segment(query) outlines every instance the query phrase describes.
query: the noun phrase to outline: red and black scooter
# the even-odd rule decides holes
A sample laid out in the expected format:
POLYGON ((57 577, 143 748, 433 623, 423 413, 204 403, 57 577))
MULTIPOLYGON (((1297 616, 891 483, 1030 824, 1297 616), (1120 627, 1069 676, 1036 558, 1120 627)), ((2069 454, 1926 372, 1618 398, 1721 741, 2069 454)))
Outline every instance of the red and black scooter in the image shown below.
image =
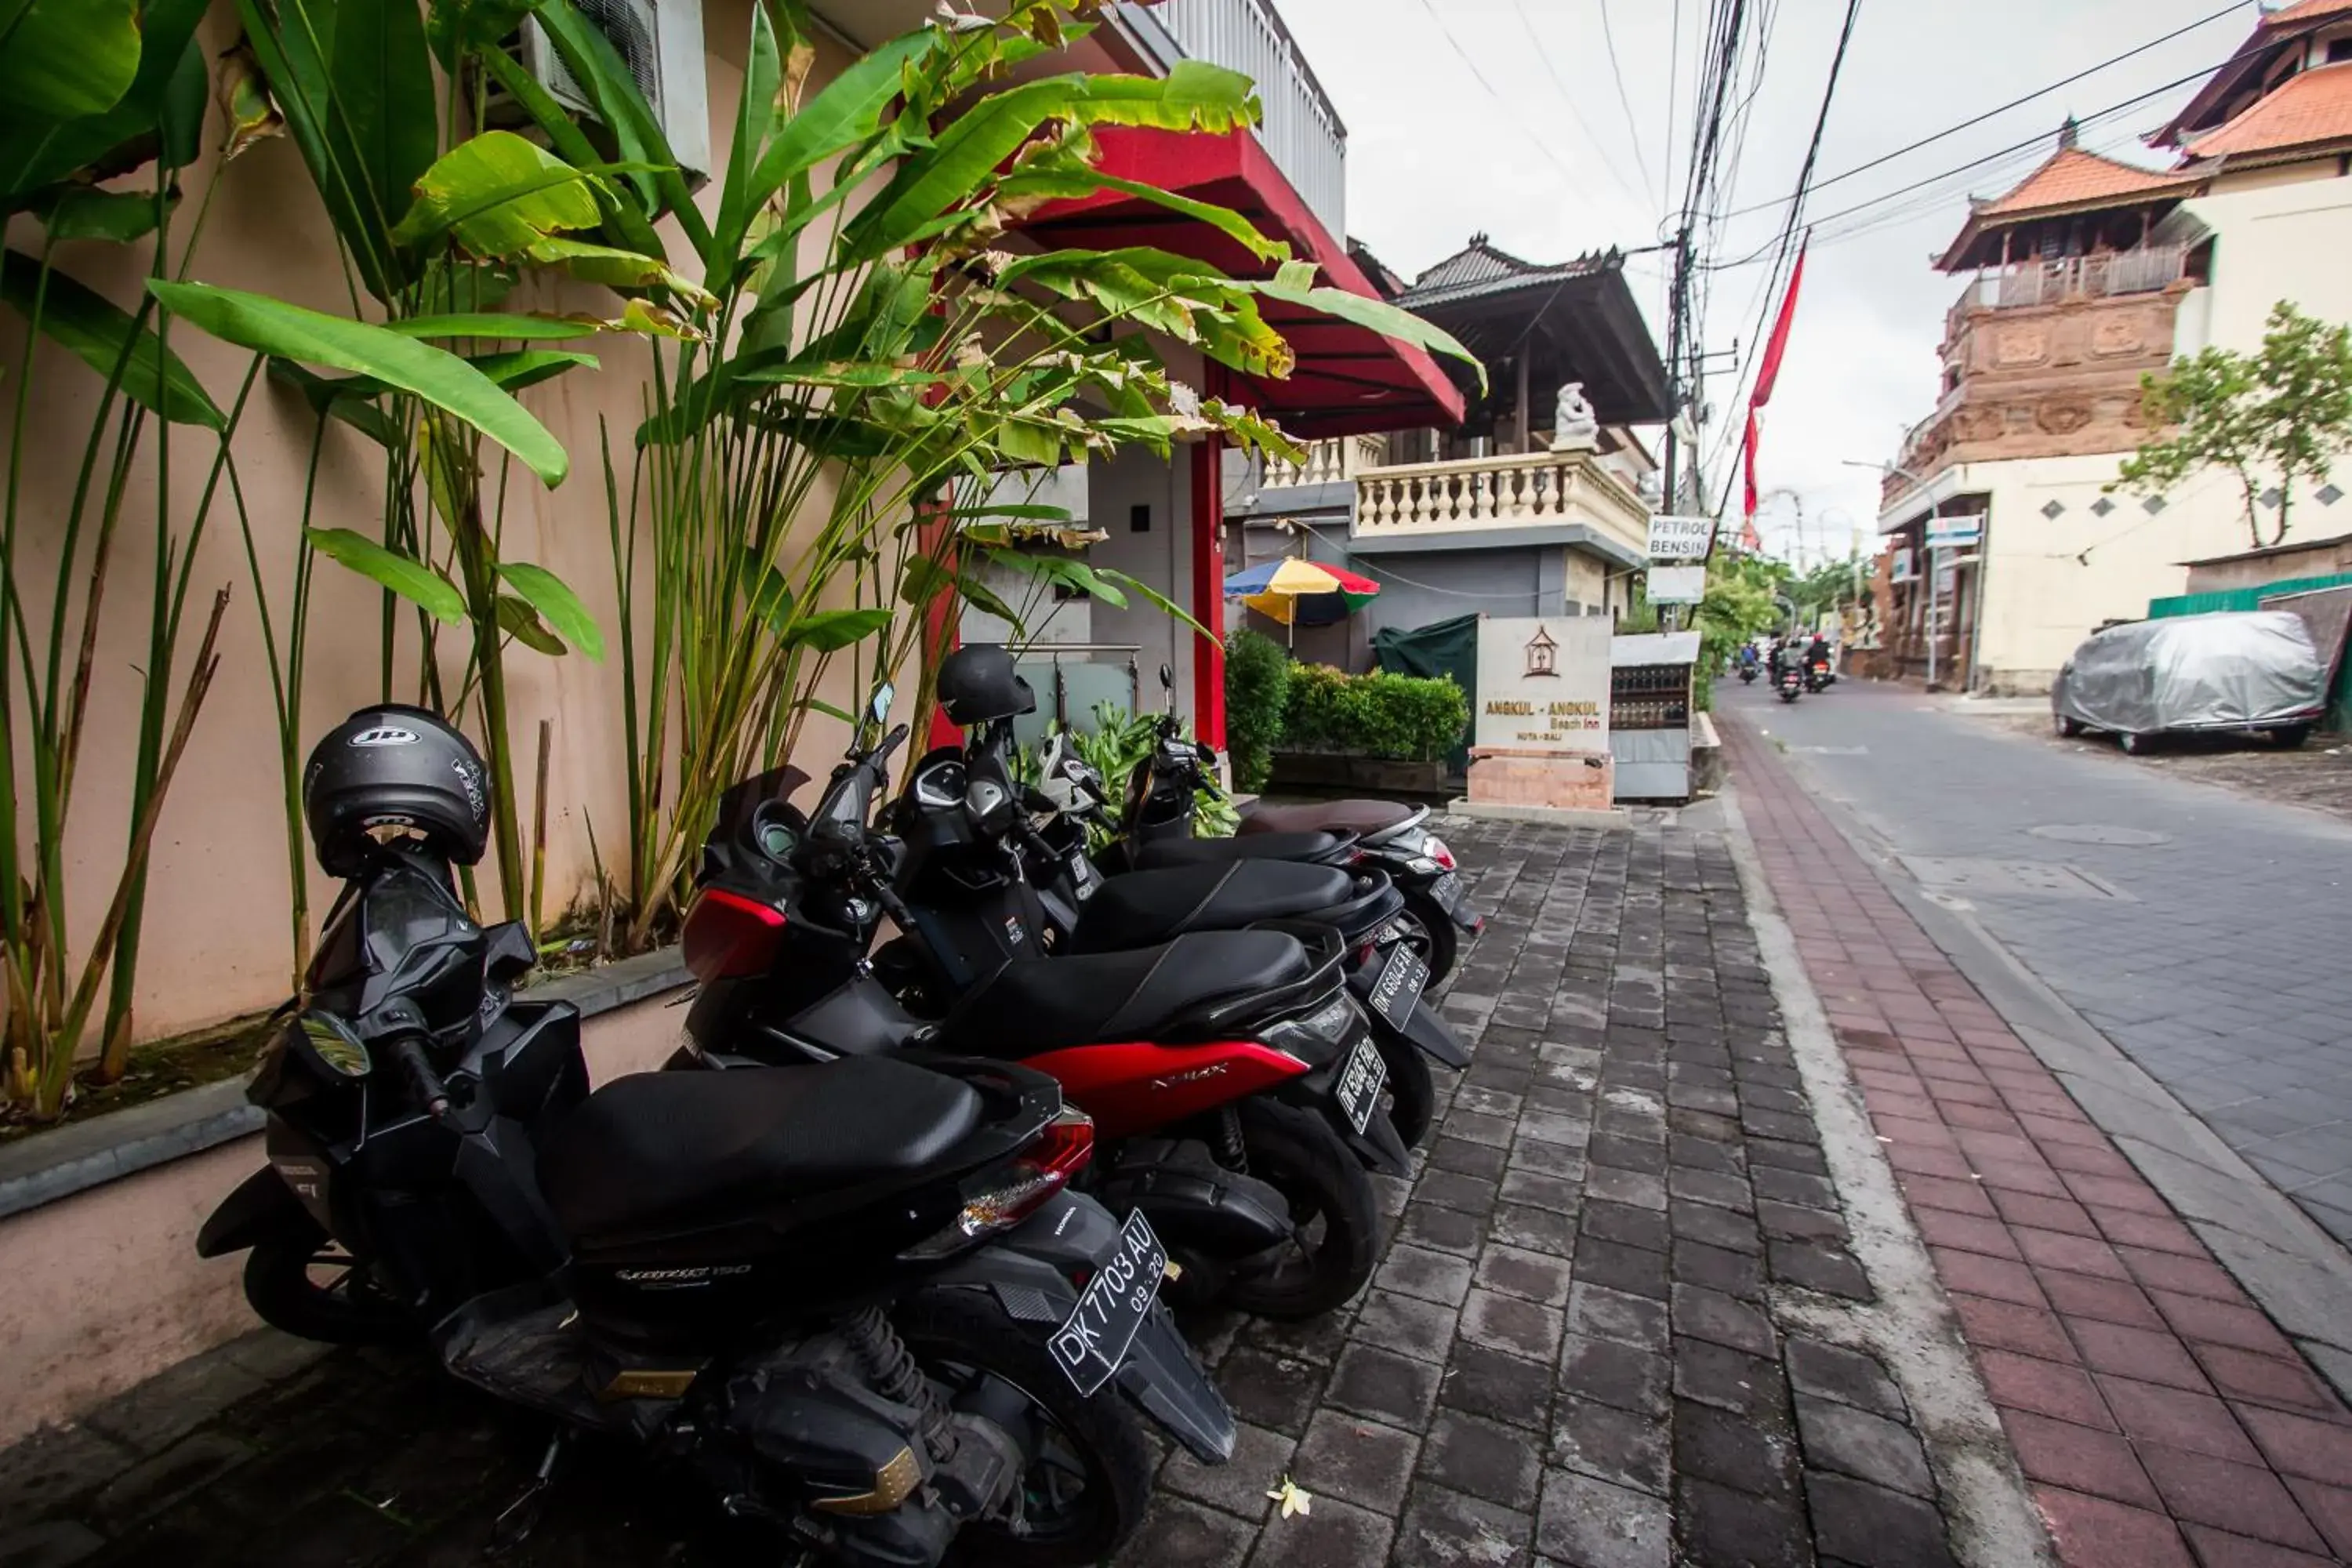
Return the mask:
POLYGON ((674 1068, 741 1068, 913 1050, 1011 1060, 1054 1076, 1070 1101, 1095 1118, 1098 1143, 1087 1189, 1116 1214, 1140 1210, 1182 1267, 1181 1295, 1271 1317, 1312 1317, 1353 1297, 1376 1262, 1379 1209, 1364 1165, 1403 1173, 1407 1152, 1378 1111, 1385 1076, 1381 1057, 1340 974, 1340 939, 1324 928, 1202 932, 1134 952, 1003 963, 935 1023, 914 1017, 875 976, 865 957, 882 917, 912 921, 891 884, 897 845, 866 825, 904 726, 877 743, 855 746, 810 817, 785 800, 804 776, 786 768, 730 790, 703 856, 699 892, 684 927, 685 959, 701 984, 674 1068))
POLYGON ((1404 900, 1381 870, 1247 858, 1104 876, 1087 855, 1084 829, 1058 817, 1055 799, 1019 785, 1012 773, 1012 721, 1034 709, 1034 698, 1003 648, 971 644, 949 656, 937 673, 941 704, 967 733, 963 747, 941 747, 918 762, 890 816, 904 850, 895 884, 913 920, 875 956, 877 971, 912 1012, 936 1016, 1006 960, 1046 952, 1060 955, 1104 954, 1154 945, 1191 932, 1243 930, 1274 920, 1328 927, 1341 935, 1348 984, 1363 1006, 1387 1069, 1386 1114, 1405 1145, 1418 1144, 1433 1118, 1431 1059, 1460 1071, 1469 1053, 1423 997, 1430 972, 1409 941, 1404 900), (1032 821, 1033 809, 1045 814, 1044 829, 1032 821))

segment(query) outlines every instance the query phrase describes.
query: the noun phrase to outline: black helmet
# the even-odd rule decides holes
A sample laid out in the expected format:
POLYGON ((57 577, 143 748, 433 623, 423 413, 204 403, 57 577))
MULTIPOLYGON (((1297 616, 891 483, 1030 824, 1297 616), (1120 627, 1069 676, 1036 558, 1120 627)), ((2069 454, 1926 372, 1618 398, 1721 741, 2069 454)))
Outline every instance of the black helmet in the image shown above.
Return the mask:
POLYGON ((455 864, 471 865, 479 860, 486 847, 489 817, 489 784, 482 759, 467 739, 441 717, 423 708, 383 704, 360 710, 320 740, 311 754, 304 774, 303 799, 318 859, 329 875, 350 878, 362 868, 376 840, 371 829, 406 828, 455 864))
POLYGON ((974 644, 962 647, 947 656, 939 668, 936 687, 940 705, 953 724, 964 726, 1034 712, 1036 699, 1029 683, 1017 673, 1012 655, 1001 645, 974 644))

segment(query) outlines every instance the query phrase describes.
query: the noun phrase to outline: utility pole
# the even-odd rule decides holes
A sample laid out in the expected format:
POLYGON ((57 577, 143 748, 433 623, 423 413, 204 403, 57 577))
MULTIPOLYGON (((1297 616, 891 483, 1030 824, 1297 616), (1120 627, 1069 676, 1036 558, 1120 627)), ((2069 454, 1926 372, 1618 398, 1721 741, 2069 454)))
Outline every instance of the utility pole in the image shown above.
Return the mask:
MULTIPOLYGON (((1675 269, 1669 296, 1668 395, 1668 421, 1664 440, 1662 492, 1663 504, 1668 515, 1685 515, 1682 503, 1680 442, 1676 432, 1686 405, 1683 371, 1686 348, 1687 304, 1693 262, 1692 228, 1686 220, 1676 236, 1675 269)), ((1671 631, 1680 628, 1680 615, 1676 606, 1663 606, 1662 628, 1671 631)), ((1697 467, 1696 451, 1693 455, 1694 470, 1697 467)))

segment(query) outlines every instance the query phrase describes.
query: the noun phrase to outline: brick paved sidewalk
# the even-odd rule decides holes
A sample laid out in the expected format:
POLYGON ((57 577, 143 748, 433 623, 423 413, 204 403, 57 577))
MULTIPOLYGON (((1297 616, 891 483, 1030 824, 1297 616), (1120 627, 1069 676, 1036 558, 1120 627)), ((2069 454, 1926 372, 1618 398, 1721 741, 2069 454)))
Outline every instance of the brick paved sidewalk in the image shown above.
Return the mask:
MULTIPOLYGON (((1938 1479, 1887 1369, 1832 1339, 1874 1289, 1856 1261, 1723 837, 1676 829, 1607 832, 1447 824, 1491 918, 1444 1004, 1475 1047, 1414 1182, 1385 1184, 1399 1228, 1374 1284, 1355 1307, 1315 1325, 1207 1324, 1197 1332, 1244 1424, 1234 1462, 1214 1470, 1172 1456, 1127 1567, 1396 1568, 1667 1568, 1668 1563, 1933 1568, 1951 1561, 1938 1479), (1286 1475, 1314 1496, 1307 1516, 1276 1519, 1265 1496, 1286 1475)), ((204 1386, 257 1389, 252 1350, 183 1370, 70 1430, 0 1458, 0 1564, 425 1568, 470 1563, 536 1456, 533 1423, 455 1385, 420 1357, 341 1353, 211 1414, 204 1386), (8 1531, 46 1531, 47 1556, 14 1557, 8 1531)), ((516 1564, 637 1568, 708 1560, 679 1548, 688 1527, 634 1453, 587 1454, 516 1564)))
POLYGON ((2352 1557, 2352 1414, 1920 929, 1744 719, 1722 725, 1742 809, 1776 901, 1781 906, 1981 1372, 2063 1560, 2081 1568, 2310 1564, 2352 1557))

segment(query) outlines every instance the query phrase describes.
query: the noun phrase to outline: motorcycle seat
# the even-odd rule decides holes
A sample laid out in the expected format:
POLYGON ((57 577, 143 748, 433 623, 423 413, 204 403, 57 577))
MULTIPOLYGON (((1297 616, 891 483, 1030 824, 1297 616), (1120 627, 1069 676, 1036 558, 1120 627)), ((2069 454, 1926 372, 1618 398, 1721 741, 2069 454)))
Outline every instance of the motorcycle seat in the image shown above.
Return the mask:
POLYGON ((1312 973, 1314 963, 1298 940, 1280 931, 1223 931, 1193 932, 1158 946, 1123 952, 1011 961, 968 994, 940 1026, 934 1042, 943 1050, 1014 1059, 1071 1047, 1156 1039, 1187 1014, 1203 1005, 1303 980, 1312 973))
POLYGON ((777 1200, 921 1173, 945 1157, 978 1126, 983 1105, 978 1092, 957 1079, 889 1058, 852 1058, 831 1063, 770 1071, 638 1073, 616 1079, 596 1090, 556 1127, 539 1152, 538 1174, 550 1211, 574 1243, 773 1205, 777 1200))
POLYGON ((1130 847, 1129 854, 1139 869, 1218 863, 1247 858, 1309 862, 1324 859, 1352 842, 1355 835, 1317 831, 1249 834, 1246 837, 1208 838, 1165 838, 1130 847))
POLYGON ((1254 805, 1241 814, 1238 834, 1246 836, 1326 831, 1351 833, 1366 837, 1402 822, 1420 808, 1394 802, 1369 798, 1280 805, 1254 805))
POLYGON ((1352 877, 1339 868, 1263 859, 1240 860, 1136 872, 1108 879, 1083 906, 1065 953, 1099 953, 1163 942, 1190 931, 1234 930, 1265 920, 1306 916, 1344 904, 1354 896, 1352 877))

